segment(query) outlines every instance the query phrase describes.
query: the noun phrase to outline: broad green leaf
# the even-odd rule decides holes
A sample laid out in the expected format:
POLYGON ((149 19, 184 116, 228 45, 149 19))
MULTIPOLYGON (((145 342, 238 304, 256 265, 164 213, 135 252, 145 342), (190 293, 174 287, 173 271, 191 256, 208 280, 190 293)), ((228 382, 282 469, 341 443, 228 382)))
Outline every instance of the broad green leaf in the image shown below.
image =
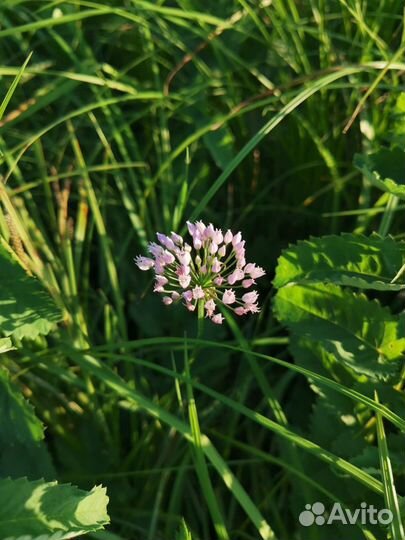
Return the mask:
POLYGON ((347 397, 335 393, 329 389, 322 389, 313 405, 310 420, 310 430, 311 440, 313 440, 322 446, 331 449, 335 452, 339 452, 342 457, 351 459, 356 455, 362 452, 365 444, 364 440, 363 425, 368 419, 367 415, 364 419, 356 414, 356 409, 360 406, 347 397), (336 441, 343 436, 346 440, 346 445, 342 448, 336 448, 336 441))
POLYGON ((0 369, 0 415, 1 419, 0 428, 0 436, 3 440, 10 439, 14 441, 24 442, 41 441, 44 437, 43 425, 35 415, 32 406, 26 401, 21 393, 11 385, 8 374, 2 369, 0 369))
POLYGON ((6 372, 0 368, 0 476, 7 476, 18 477, 25 476, 32 478, 45 477, 49 478, 55 475, 49 455, 43 441, 44 437, 44 429, 42 423, 35 415, 32 406, 26 401, 21 393, 12 385, 6 372))
POLYGON ((89 492, 83 491, 71 485, 60 485, 56 482, 30 481, 25 478, 14 480, 8 478, 0 480, 0 538, 7 540, 13 540, 26 535, 32 537, 60 533, 54 537, 60 540, 76 537, 100 529, 109 522, 107 511, 108 498, 105 489, 100 486, 95 487, 89 492))
POLYGON ((10 339, 8 338, 0 338, 0 354, 8 351, 14 349, 14 348, 10 339))
POLYGON ((62 316, 60 311, 36 278, 30 277, 4 247, 0 245, 0 329, 4 336, 12 336, 18 339, 25 338, 34 338, 41 334, 47 334, 56 322, 60 320, 62 316))
POLYGON ((390 237, 382 238, 375 233, 369 237, 361 235, 343 234, 339 236, 328 236, 302 241, 285 249, 279 259, 273 286, 279 288, 293 282, 323 282, 346 286, 385 291, 405 289, 405 282, 390 283, 403 264, 405 256, 405 243, 396 241, 390 237))
POLYGON ((203 138, 204 142, 217 166, 221 169, 224 170, 234 157, 233 149, 235 146, 234 136, 228 126, 222 126, 220 129, 208 132, 203 138))
POLYGON ((354 158, 354 164, 366 177, 372 183, 381 190, 392 194, 402 199, 405 199, 405 152, 401 149, 396 147, 390 150, 388 149, 383 149, 375 153, 368 155, 364 155, 356 154, 354 158))
POLYGON ((334 285, 316 284, 308 285, 292 285, 284 287, 277 292, 274 304, 276 316, 295 334, 313 342, 315 346, 321 348, 344 366, 356 373, 366 375, 372 379, 383 379, 396 374, 399 370, 405 348, 405 320, 393 315, 376 301, 370 301, 362 294, 356 294, 334 285))

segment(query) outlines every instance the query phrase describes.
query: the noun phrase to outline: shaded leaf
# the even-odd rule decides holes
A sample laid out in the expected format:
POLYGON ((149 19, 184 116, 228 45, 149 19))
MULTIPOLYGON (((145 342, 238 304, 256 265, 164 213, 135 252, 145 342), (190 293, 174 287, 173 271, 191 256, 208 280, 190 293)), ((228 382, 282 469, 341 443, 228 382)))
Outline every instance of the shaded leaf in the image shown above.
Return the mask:
POLYGON ((369 445, 364 447, 361 453, 352 457, 352 462, 354 463, 362 469, 366 471, 370 474, 380 479, 381 475, 379 460, 379 453, 377 447, 369 445))
POLYGON ((42 287, 38 280, 27 275, 25 271, 4 247, 0 245, 0 324, 1 332, 6 336, 13 336, 18 339, 26 337, 34 338, 41 334, 47 334, 56 322, 62 319, 62 314, 46 291, 42 287))
POLYGON ((60 485, 55 482, 46 483, 42 480, 30 481, 24 478, 14 480, 8 479, 0 479, 0 538, 7 540, 13 540, 24 535, 32 536, 49 535, 56 533, 55 539, 61 540, 75 537, 104 527, 109 521, 106 509, 108 501, 104 488, 100 486, 94 487, 90 492, 86 492, 70 485, 60 485))
POLYGON ((387 149, 383 149, 375 153, 367 155, 356 154, 354 158, 354 164, 364 175, 370 182, 383 191, 390 193, 402 199, 405 199, 405 152, 397 146, 391 150, 387 149))
POLYGON ((11 386, 8 374, 2 369, 0 369, 0 414, 1 418, 0 429, 0 437, 4 440, 10 440, 22 442, 29 442, 42 440, 44 436, 43 431, 43 425, 35 415, 33 408, 23 397, 21 393, 11 386))
POLYGON ((226 126, 222 126, 221 128, 207 133, 203 138, 204 142, 217 166, 222 170, 224 170, 228 164, 234 157, 233 149, 235 145, 234 137, 230 129, 226 126))
POLYGON ((24 398, 21 393, 11 383, 7 374, 4 370, 0 370, 0 415, 1 419, 0 428, 0 475, 18 477, 22 475, 32 478, 55 476, 49 455, 43 441, 44 437, 44 429, 42 424, 36 416, 32 407, 24 398))
POLYGON ((368 376, 372 379, 386 378, 395 374, 399 371, 402 353, 405 349, 405 327, 404 320, 392 314, 376 301, 370 301, 362 294, 356 294, 333 285, 314 284, 312 285, 290 285, 279 290, 274 301, 275 312, 278 319, 289 327, 293 334, 307 338, 325 351, 347 368, 356 373, 368 376))
POLYGON ((388 446, 390 450, 390 456, 391 462, 393 469, 395 475, 402 476, 401 482, 403 482, 403 478, 405 475, 405 452, 404 439, 403 434, 397 433, 388 433, 387 438, 388 446))

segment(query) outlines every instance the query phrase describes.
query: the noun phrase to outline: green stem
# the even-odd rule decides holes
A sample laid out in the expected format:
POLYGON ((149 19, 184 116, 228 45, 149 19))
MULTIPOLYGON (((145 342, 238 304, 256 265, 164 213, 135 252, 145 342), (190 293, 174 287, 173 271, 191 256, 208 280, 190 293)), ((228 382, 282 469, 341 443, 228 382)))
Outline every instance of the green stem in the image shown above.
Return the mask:
POLYGON ((197 306, 198 312, 198 322, 197 335, 197 339, 201 339, 203 337, 204 323, 204 303, 205 303, 204 299, 200 299, 197 306))
MULTIPOLYGON (((193 356, 189 361, 187 355, 187 351, 185 348, 185 367, 188 408, 189 421, 192 435, 192 454, 195 466, 196 473, 199 480, 203 496, 207 504, 216 533, 218 540, 230 540, 211 480, 203 449, 203 435, 201 432, 196 403, 193 393, 193 389, 191 381, 190 366, 191 362, 197 358, 199 347, 197 344, 194 349, 193 356)), ((203 338, 204 320, 204 299, 200 299, 197 304, 198 314, 198 320, 197 339, 203 338)))

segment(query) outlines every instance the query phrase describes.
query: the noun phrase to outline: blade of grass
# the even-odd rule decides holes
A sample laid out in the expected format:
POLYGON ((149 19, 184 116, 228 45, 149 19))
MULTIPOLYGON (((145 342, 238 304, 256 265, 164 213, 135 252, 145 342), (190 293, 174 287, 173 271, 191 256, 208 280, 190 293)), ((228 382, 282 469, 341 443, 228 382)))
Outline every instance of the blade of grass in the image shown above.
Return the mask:
POLYGON ((104 258, 109 276, 113 295, 115 302, 121 335, 125 337, 127 333, 124 311, 124 302, 119 284, 118 273, 111 250, 108 239, 107 231, 94 188, 89 175, 84 157, 72 123, 69 121, 67 124, 68 130, 72 138, 72 144, 76 159, 83 173, 84 185, 87 192, 88 201, 93 214, 102 249, 104 253, 104 258))
MULTIPOLYGON (((349 388, 333 380, 307 369, 271 356, 243 349, 234 345, 206 340, 196 340, 189 338, 188 345, 200 344, 204 347, 223 348, 246 354, 250 354, 258 358, 275 363, 285 368, 301 374, 323 385, 366 405, 373 410, 380 412, 382 416, 398 427, 400 430, 405 431, 405 420, 382 404, 376 402, 372 399, 357 391, 349 388)), ((110 350, 118 347, 124 350, 135 350, 139 348, 158 346, 167 346, 171 343, 182 349, 183 342, 183 338, 175 338, 165 337, 163 338, 151 338, 139 340, 132 342, 120 343, 116 345, 99 346, 93 348, 93 353, 102 355, 104 350, 110 350)))
MULTIPOLYGON (((289 422, 280 402, 275 395, 260 364, 253 355, 247 354, 246 356, 253 374, 277 422, 283 426, 288 427, 289 422)), ((250 350, 249 344, 236 323, 234 319, 227 310, 223 309, 221 311, 237 340, 241 348, 246 350, 250 350)), ((302 463, 299 453, 295 445, 291 445, 287 450, 290 460, 297 469, 303 473, 304 469, 302 463)), ((308 484, 304 482, 302 486, 305 500, 312 500, 312 494, 308 488, 308 484)))
MULTIPOLYGON (((378 446, 383 485, 384 489, 384 497, 387 509, 391 511, 392 515, 392 520, 389 525, 391 532, 392 540, 402 540, 405 538, 405 534, 400 512, 397 494, 389 454, 385 430, 381 414, 377 411, 376 415, 377 421, 377 432, 378 446)), ((379 403, 378 395, 375 390, 375 401, 379 403)))
MULTIPOLYGON (((86 371, 94 375, 107 386, 119 395, 132 402, 136 409, 142 408, 149 414, 175 429, 193 445, 194 439, 190 427, 182 421, 138 392, 132 389, 117 375, 109 368, 88 354, 79 354, 78 351, 69 350, 70 357, 86 371)), ((275 536, 270 527, 258 509, 206 435, 201 434, 201 447, 205 455, 215 468, 225 484, 247 514, 263 540, 275 540, 275 536)))
POLYGON ((204 454, 202 447, 202 436, 199 423, 197 409, 190 380, 190 374, 189 361, 187 351, 185 347, 184 354, 186 381, 186 386, 188 406, 189 420, 193 441, 192 445, 196 470, 204 496, 210 511, 216 533, 219 539, 224 540, 228 540, 229 536, 215 494, 211 481, 204 454))
POLYGON ((312 83, 295 97, 286 105, 259 130, 245 145, 240 151, 231 161, 222 173, 212 185, 192 213, 189 220, 194 222, 199 216, 209 202, 229 177, 236 168, 245 158, 259 143, 266 136, 291 113, 299 106, 315 93, 339 79, 363 70, 359 67, 348 67, 323 77, 312 83))
MULTIPOLYGON (((214 398, 230 408, 294 444, 312 454, 321 460, 351 476, 358 481, 379 495, 383 495, 383 486, 381 482, 351 463, 344 459, 337 456, 309 440, 288 429, 288 428, 273 421, 261 414, 251 409, 200 383, 193 382, 193 386, 214 398)), ((136 360, 122 355, 117 355, 117 362, 119 359, 132 363, 136 360)), ((154 363, 148 363, 151 369, 161 370, 166 368, 157 367, 154 363)), ((177 374, 181 380, 188 381, 187 377, 177 374)), ((174 376, 170 369, 165 372, 174 376)), ((144 363, 145 362, 137 358, 136 362, 144 363)))
MULTIPOLYGON (((303 480, 325 495, 332 500, 337 501, 341 501, 338 497, 334 495, 305 474, 306 473, 295 468, 287 461, 275 457, 267 453, 233 439, 232 439, 221 433, 214 432, 216 436, 231 441, 233 445, 246 451, 264 460, 282 467, 303 480)), ((167 376, 173 377, 178 385, 178 379, 187 383, 189 382, 188 377, 180 374, 175 370, 171 370, 163 367, 153 362, 137 358, 125 357, 118 355, 115 358, 111 356, 111 360, 115 360, 119 361, 123 360, 138 364, 144 367, 149 368, 167 376)), ((193 382, 192 385, 199 388, 203 391, 208 387, 193 382)))
POLYGON ((33 52, 31 52, 28 56, 24 63, 19 70, 14 79, 0 105, 0 121, 4 114, 6 108, 19 83, 20 80, 32 56, 33 52))
POLYGON ((165 98, 161 92, 155 92, 140 92, 135 96, 128 96, 106 99, 88 104, 62 116, 44 128, 43 128, 15 147, 11 149, 11 153, 15 153, 22 149, 26 149, 37 140, 42 137, 56 127, 72 119, 88 113, 94 110, 110 106, 116 104, 139 100, 145 100, 147 101, 157 99, 157 100, 165 98))
MULTIPOLYGON (((43 18, 33 22, 0 30, 0 38, 8 36, 13 36, 28 32, 33 32, 40 29, 63 25, 77 21, 81 21, 93 17, 115 14, 122 17, 130 20, 139 24, 144 22, 141 17, 137 17, 133 14, 127 11, 108 7, 104 7, 100 4, 92 4, 97 7, 94 9, 85 10, 56 17, 43 18)), ((82 2, 83 6, 86 2, 82 2)), ((92 3, 87 3, 88 5, 92 3)))

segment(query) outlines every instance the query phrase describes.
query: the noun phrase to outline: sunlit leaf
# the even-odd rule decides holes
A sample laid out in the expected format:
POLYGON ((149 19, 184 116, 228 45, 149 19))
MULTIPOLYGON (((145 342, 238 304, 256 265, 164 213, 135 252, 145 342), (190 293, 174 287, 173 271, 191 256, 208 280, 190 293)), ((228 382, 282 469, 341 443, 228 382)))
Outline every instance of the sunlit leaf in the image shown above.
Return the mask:
POLYGON ((0 480, 0 538, 7 540, 13 540, 25 535, 23 538, 55 534, 55 539, 61 540, 76 537, 83 534, 103 528, 109 521, 106 509, 108 501, 105 490, 100 486, 94 487, 89 493, 70 485, 60 485, 56 482, 30 481, 25 478, 14 480, 8 478, 0 480))
POLYGON ((279 258, 274 281, 274 285, 279 288, 289 283, 314 282, 331 283, 365 289, 371 289, 384 291, 405 289, 405 284, 402 278, 397 282, 390 283, 403 264, 405 255, 405 243, 396 241, 390 237, 383 238, 375 234, 368 237, 362 235, 348 234, 343 234, 339 236, 326 236, 302 241, 285 249, 279 258))
POLYGON ((0 338, 0 354, 8 351, 13 349, 14 348, 10 339, 8 338, 0 338))

